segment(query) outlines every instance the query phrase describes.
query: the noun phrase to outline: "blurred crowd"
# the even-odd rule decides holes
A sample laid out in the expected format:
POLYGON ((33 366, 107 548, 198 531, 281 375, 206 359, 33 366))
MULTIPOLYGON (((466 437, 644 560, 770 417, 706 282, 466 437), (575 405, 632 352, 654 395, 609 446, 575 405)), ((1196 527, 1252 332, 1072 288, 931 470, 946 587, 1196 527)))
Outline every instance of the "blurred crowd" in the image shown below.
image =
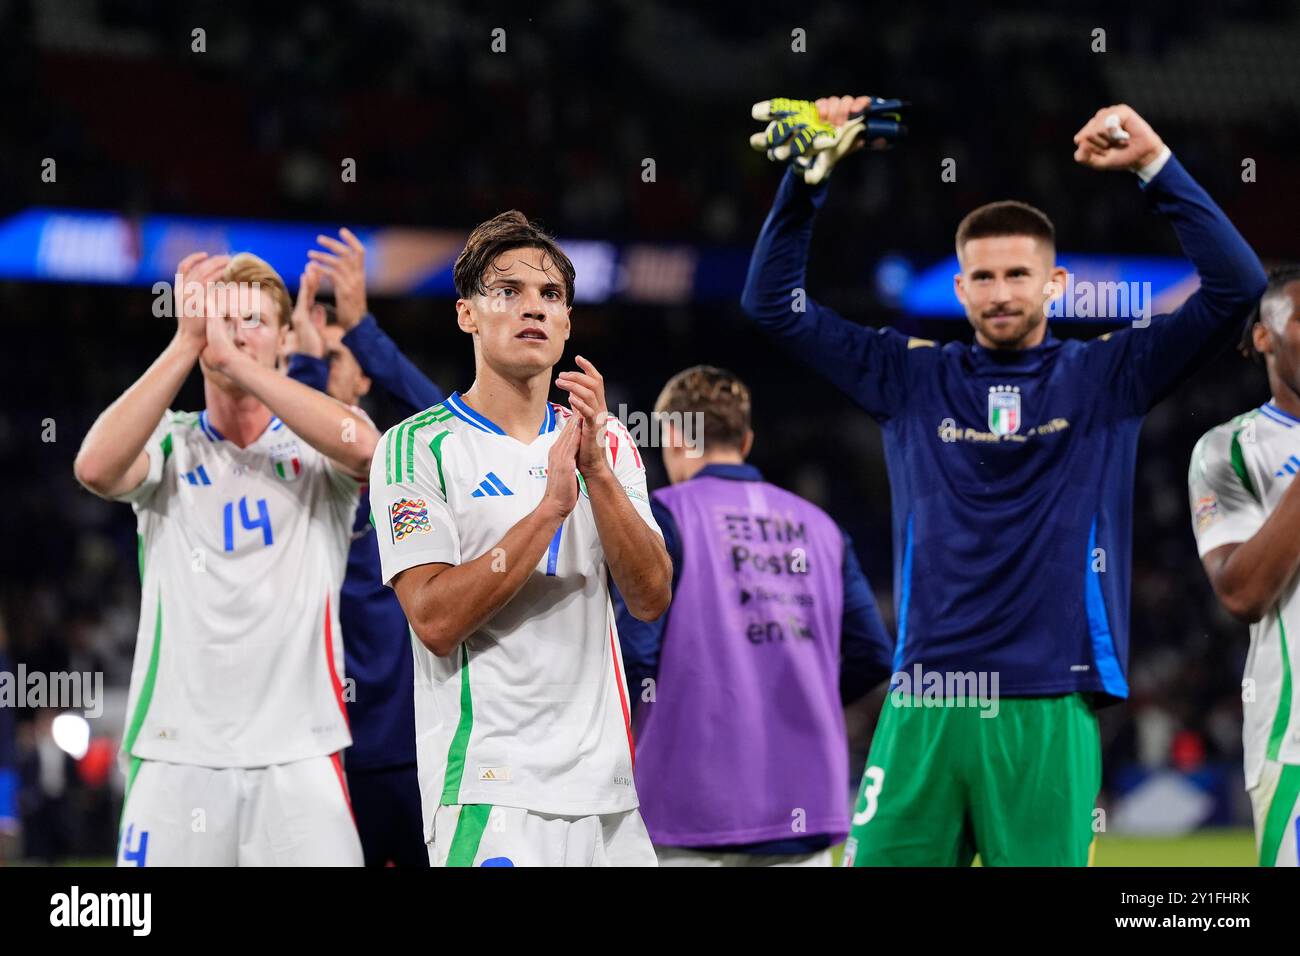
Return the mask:
MULTIPOLYGON (((1024 198, 1049 212, 1068 250, 1176 254, 1171 229, 1141 211, 1129 184, 1073 167, 1070 136, 1100 105, 1124 100, 1145 114, 1268 261, 1287 257, 1300 194, 1277 184, 1300 181, 1300 85, 1280 82, 1265 41, 1300 36, 1297 17, 1272 3, 1198 1, 1146 12, 1120 2, 1090 5, 945 3, 880 12, 845 1, 810 6, 562 1, 498 15, 490 3, 390 1, 297 5, 47 1, 0 3, 1 216, 33 205, 301 219, 329 224, 467 227, 504 208, 519 207, 563 236, 750 245, 775 191, 776 172, 747 146, 750 103, 774 95, 878 93, 911 99, 913 136, 901 151, 843 165, 815 236, 811 292, 868 325, 895 324, 931 338, 969 337, 964 323, 916 321, 888 312, 874 296, 870 267, 887 251, 935 259, 949 253, 954 226, 971 207, 994 198, 1024 198), (1276 91, 1267 109, 1205 112, 1174 66, 1192 54, 1225 59, 1199 63, 1206 77, 1276 91), (1242 157, 1257 160, 1258 181, 1242 182, 1242 157), (40 180, 42 158, 57 159, 57 181, 40 180), (940 181, 944 158, 956 159, 957 182, 940 181), (343 159, 356 159, 356 182, 341 181, 343 159), (804 30, 805 52, 791 51, 793 30, 804 30), (1095 28, 1105 29, 1106 52, 1095 51, 1095 28)), ((70 463, 97 413, 148 365, 171 333, 141 290, 0 283, 7 346, 0 351, 0 456, 7 510, 0 553, 0 660, 46 671, 102 670, 107 688, 125 692, 139 610, 134 523, 129 508, 98 501, 75 484, 70 463)), ((1240 770, 1240 688, 1247 632, 1217 608, 1191 540, 1185 480, 1189 450, 1204 430, 1265 399, 1261 372, 1229 355, 1152 412, 1143 431, 1136 492, 1131 701, 1103 713, 1107 798, 1126 767, 1240 770)), ((574 338, 610 380, 610 405, 649 410, 662 383, 682 367, 704 361, 735 369, 755 390, 755 462, 768 477, 820 503, 848 528, 892 630, 889 492, 876 425, 810 372, 785 360, 730 307, 578 308, 574 338)), ((18 711, 14 727, 0 719, 0 764, 16 768, 26 855, 50 859, 109 856, 115 838, 112 781, 99 749, 76 761, 49 750, 49 714, 18 711)), ((400 345, 446 390, 469 385, 471 353, 444 300, 374 301, 371 308, 400 345)), ((122 729, 110 710, 91 729, 110 743, 122 729)), ((853 722, 862 754, 872 722, 867 707, 853 722)), ((196 375, 176 405, 201 406, 196 375)), ((1096 335, 1102 327, 1058 327, 1057 335, 1096 335)), ((651 449, 651 485, 664 479, 651 449)), ((0 811, 0 858, 9 826, 0 811)))

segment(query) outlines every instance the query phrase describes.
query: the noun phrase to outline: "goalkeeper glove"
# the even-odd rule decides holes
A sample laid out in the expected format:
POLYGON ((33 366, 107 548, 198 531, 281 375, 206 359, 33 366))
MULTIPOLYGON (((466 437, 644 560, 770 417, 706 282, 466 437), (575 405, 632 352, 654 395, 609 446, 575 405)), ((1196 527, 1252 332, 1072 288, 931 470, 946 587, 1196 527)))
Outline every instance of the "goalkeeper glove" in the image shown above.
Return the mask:
POLYGON ((751 136, 751 146, 760 151, 765 151, 770 161, 791 162, 807 184, 814 185, 824 180, 835 166, 853 147, 859 137, 865 135, 868 142, 882 140, 890 146, 907 134, 899 111, 907 105, 903 100, 873 98, 867 109, 852 115, 843 126, 835 127, 820 118, 815 103, 811 101, 777 98, 755 104, 751 112, 754 119, 769 122, 765 131, 751 136))

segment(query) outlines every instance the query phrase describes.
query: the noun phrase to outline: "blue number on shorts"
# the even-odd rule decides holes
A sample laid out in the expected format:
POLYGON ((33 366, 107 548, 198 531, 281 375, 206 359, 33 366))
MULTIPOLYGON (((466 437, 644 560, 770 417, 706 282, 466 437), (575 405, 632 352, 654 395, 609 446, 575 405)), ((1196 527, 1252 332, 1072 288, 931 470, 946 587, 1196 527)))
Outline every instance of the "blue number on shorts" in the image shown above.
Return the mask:
MULTIPOLYGON (((239 500, 240 521, 245 530, 253 530, 261 528, 263 533, 263 545, 268 546, 273 545, 273 536, 266 499, 257 499, 258 518, 254 521, 248 512, 248 499, 242 496, 239 500)), ((223 507, 224 550, 230 552, 234 550, 234 538, 233 515, 234 502, 227 502, 223 507)))
POLYGON ((145 867, 149 835, 148 830, 141 830, 140 837, 137 847, 132 848, 131 844, 134 828, 133 824, 128 826, 123 838, 122 860, 126 862, 134 862, 137 867, 145 867))

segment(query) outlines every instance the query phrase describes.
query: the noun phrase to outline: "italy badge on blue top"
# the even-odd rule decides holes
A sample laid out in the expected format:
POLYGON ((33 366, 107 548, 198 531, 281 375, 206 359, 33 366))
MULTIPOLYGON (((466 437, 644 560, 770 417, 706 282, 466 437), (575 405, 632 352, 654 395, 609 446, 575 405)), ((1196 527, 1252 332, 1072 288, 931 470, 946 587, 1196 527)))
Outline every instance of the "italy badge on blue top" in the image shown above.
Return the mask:
POLYGON ((990 386, 988 400, 988 422, 990 430, 996 435, 1001 436, 1015 434, 1019 429, 1021 422, 1021 397, 1017 386, 1003 386, 990 386))

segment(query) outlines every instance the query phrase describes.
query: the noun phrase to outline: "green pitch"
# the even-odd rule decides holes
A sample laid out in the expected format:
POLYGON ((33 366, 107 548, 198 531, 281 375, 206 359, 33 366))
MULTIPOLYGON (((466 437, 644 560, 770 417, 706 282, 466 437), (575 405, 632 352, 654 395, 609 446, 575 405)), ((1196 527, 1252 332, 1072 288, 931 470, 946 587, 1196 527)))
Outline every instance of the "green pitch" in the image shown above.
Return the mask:
MULTIPOLYGON (((1212 867, 1257 866, 1257 859, 1253 831, 1245 828, 1222 828, 1202 831, 1178 837, 1145 837, 1098 835, 1094 860, 1094 866, 1117 867, 1151 866, 1160 867, 1212 867)), ((843 847, 833 849, 834 862, 838 867, 843 847)))
POLYGON ((1226 828, 1202 831, 1179 837, 1136 837, 1099 835, 1093 863, 1098 866, 1162 866, 1183 867, 1206 866, 1258 866, 1253 830, 1248 829, 1226 828))

